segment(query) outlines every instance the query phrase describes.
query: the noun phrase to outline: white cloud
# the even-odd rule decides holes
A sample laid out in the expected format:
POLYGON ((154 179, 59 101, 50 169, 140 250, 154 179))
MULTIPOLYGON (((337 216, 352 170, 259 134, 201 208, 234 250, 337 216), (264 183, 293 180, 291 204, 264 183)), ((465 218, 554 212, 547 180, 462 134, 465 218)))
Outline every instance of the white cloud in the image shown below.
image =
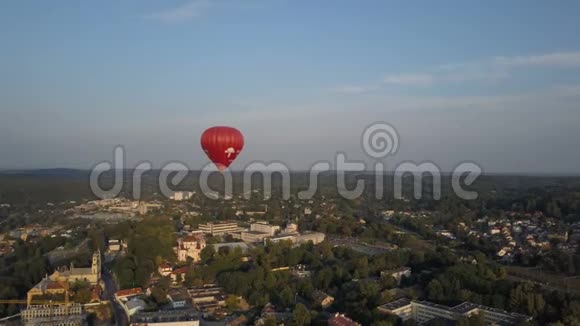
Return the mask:
POLYGON ((173 8, 171 8, 160 11, 143 15, 144 18, 166 22, 170 23, 181 22, 189 20, 201 16, 207 9, 210 3, 206 0, 193 0, 173 8))
POLYGON ((516 56, 499 56, 494 58, 494 63, 501 65, 512 66, 543 66, 547 67, 580 66, 580 52, 557 52, 553 53, 538 55, 516 56))
POLYGON ((428 85, 432 83, 434 79, 434 76, 430 74, 423 73, 419 74, 404 74, 388 75, 383 78, 383 82, 387 84, 404 85, 428 85))
POLYGON ((494 82, 500 80, 509 78, 514 70, 529 67, 545 67, 549 68, 568 67, 580 67, 580 52, 575 52, 558 52, 538 55, 516 56, 500 56, 488 58, 484 60, 467 62, 451 63, 436 66, 421 72, 404 73, 385 75, 381 81, 365 85, 355 85, 343 86, 335 88, 336 91, 347 94, 358 94, 381 90, 386 85, 411 86, 429 86, 437 84, 443 84, 473 82, 494 82))

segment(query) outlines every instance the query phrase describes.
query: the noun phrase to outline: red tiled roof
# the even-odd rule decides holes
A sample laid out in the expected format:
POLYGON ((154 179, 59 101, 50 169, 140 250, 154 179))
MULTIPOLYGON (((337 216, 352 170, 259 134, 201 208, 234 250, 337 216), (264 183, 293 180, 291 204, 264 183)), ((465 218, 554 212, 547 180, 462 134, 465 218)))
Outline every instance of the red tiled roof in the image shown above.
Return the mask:
POLYGON ((331 326, 359 326, 362 325, 352 320, 344 315, 338 314, 336 314, 328 320, 328 325, 331 326))
POLYGON ((91 300, 99 300, 100 296, 102 292, 102 290, 100 286, 98 285, 91 287, 91 300))
POLYGON ((120 297, 134 295, 140 294, 142 293, 142 289, 140 288, 133 288, 131 289, 120 290, 116 292, 115 291, 115 296, 120 297))
POLYGON ((185 242, 195 242, 203 239, 203 236, 201 235, 192 235, 184 237, 182 241, 185 242))
POLYGON ((184 267, 179 268, 172 271, 172 274, 183 274, 187 273, 188 269, 188 266, 184 266, 184 267))
POLYGON ((161 264, 160 265, 159 267, 163 269, 171 269, 172 267, 173 266, 168 263, 165 263, 165 262, 161 264))
POLYGON ((58 282, 51 282, 47 284, 47 289, 65 289, 65 287, 61 284, 58 282))

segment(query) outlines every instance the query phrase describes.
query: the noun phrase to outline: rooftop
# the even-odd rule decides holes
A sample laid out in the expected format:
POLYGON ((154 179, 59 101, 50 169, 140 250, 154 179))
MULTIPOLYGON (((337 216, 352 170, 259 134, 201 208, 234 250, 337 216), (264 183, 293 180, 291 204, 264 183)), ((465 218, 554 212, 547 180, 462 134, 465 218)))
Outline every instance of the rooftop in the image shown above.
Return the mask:
POLYGON ((410 300, 406 298, 402 298, 382 305, 380 307, 384 309, 391 310, 395 310, 411 304, 411 300, 410 300))
POLYGON ((134 288, 130 289, 126 289, 115 292, 115 296, 120 297, 126 296, 137 295, 142 293, 142 289, 140 288, 134 288))

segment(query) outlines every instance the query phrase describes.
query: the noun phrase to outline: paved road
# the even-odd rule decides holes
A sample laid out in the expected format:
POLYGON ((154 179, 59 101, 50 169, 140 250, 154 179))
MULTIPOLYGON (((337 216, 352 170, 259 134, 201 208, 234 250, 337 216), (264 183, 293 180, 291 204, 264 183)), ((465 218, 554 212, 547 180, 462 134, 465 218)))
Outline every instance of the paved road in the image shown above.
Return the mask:
POLYGON ((111 302, 111 306, 115 317, 116 325, 124 326, 128 326, 128 321, 124 311, 119 305, 116 301, 113 294, 117 291, 117 287, 114 280, 112 275, 108 269, 103 265, 102 272, 102 278, 105 284, 104 296, 111 302))

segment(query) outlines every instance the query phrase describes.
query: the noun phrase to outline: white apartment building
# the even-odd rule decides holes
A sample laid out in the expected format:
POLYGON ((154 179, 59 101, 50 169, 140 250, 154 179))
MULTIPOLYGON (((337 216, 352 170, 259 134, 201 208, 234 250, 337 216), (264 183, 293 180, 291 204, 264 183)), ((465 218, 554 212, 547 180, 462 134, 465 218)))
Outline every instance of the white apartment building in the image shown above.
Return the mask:
POLYGON ((82 305, 77 303, 72 303, 67 305, 29 305, 26 309, 21 311, 21 319, 24 325, 62 325, 69 326, 86 325, 86 317, 82 310, 82 305))
POLYGON ((415 320, 418 324, 422 324, 436 318, 440 318, 450 320, 457 320, 463 317, 468 317, 474 314, 481 314, 488 325, 516 325, 526 321, 531 321, 532 317, 489 307, 469 302, 464 302, 454 307, 450 307, 426 301, 412 301, 408 299, 400 299, 377 307, 380 312, 396 315, 404 321, 411 319, 415 320))
POLYGON ((177 191, 179 192, 174 192, 170 197, 171 200, 178 201, 187 200, 191 198, 193 196, 194 192, 186 191, 177 191))
POLYGON ((257 223, 252 223, 250 226, 250 231, 265 233, 269 236, 273 236, 280 230, 280 226, 273 226, 266 222, 255 222, 257 223))
POLYGON ((213 223, 199 224, 199 230, 205 233, 210 234, 213 236, 220 236, 226 234, 236 233, 241 231, 241 229, 236 222, 229 222, 213 223))

